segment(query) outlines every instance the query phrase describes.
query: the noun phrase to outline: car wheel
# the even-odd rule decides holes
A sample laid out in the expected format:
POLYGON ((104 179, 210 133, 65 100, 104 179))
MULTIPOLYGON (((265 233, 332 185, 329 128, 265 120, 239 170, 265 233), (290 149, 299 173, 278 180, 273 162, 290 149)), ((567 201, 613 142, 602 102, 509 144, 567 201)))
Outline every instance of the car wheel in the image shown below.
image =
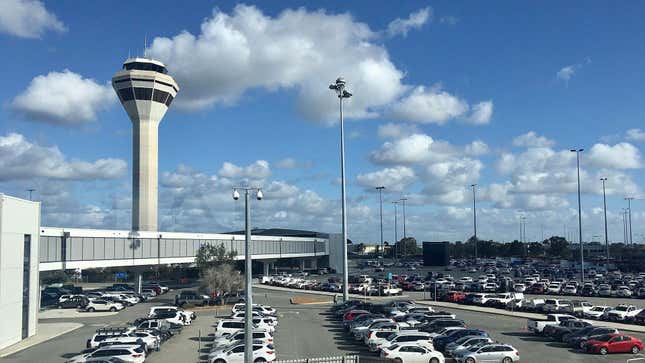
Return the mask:
POLYGON ((116 312, 116 308, 114 307, 112 307, 108 310, 111 312, 116 312))
POLYGON ((502 362, 505 363, 512 363, 513 361, 511 357, 505 357, 502 362))
POLYGON ((631 350, 632 353, 635 354, 639 353, 640 350, 638 346, 633 346, 631 350))
POLYGON ((467 358, 465 362, 468 363, 475 363, 475 359, 471 357, 470 357, 468 358, 467 358))
POLYGON ((601 355, 606 355, 608 353, 608 349, 606 347, 602 347, 599 352, 600 352, 601 355))
POLYGON ((213 363, 227 363, 222 359, 218 359, 213 363))
POLYGON ((433 359, 430 359, 429 363, 439 363, 439 359, 435 357, 431 358, 433 359))
POLYGON ((91 307, 89 309, 88 307, 88 312, 94 312, 95 310, 95 308, 91 307))
POLYGON ((398 363, 402 363, 403 362, 401 358, 395 358, 394 361, 398 363))
POLYGON ((82 307, 80 304, 76 306, 77 309, 81 309, 82 307))
POLYGON ((57 307, 58 309, 62 309, 62 305, 58 305, 57 307))
POLYGON ((253 361, 255 362, 265 362, 267 361, 263 358, 258 358, 253 361))

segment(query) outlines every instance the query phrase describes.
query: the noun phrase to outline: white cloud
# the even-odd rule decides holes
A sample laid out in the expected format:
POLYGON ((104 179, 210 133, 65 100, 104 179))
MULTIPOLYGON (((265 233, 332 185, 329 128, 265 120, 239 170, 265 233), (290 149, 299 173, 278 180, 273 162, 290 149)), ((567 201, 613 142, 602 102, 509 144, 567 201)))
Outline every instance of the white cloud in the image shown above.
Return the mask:
POLYGON ((487 154, 490 150, 487 144, 484 142, 480 140, 476 140, 471 143, 467 145, 466 146, 464 150, 466 155, 475 156, 479 156, 487 154))
POLYGON ((50 30, 58 32, 64 32, 67 30, 64 24, 57 19, 56 15, 49 13, 41 1, 33 0, 2 0, 0 3, 0 31, 23 38, 40 38, 46 31, 50 30))
POLYGON ((573 64, 562 67, 556 74, 556 79, 561 80, 567 83, 582 67, 591 63, 591 59, 587 57, 582 63, 573 64))
POLYGON ((0 137, 0 181, 29 179, 34 178, 47 178, 65 180, 85 180, 116 179, 122 177, 127 171, 127 163, 120 159, 107 158, 89 162, 78 160, 68 160, 58 148, 54 146, 49 147, 38 145, 27 140, 22 134, 12 133, 0 137))
POLYGON ((643 167, 640 157, 640 153, 638 149, 630 143, 622 142, 612 146, 605 144, 595 144, 591 149, 589 153, 589 158, 590 162, 599 167, 603 167, 617 169, 634 169, 643 167))
POLYGON ((547 138, 543 136, 540 136, 533 131, 530 131, 525 134, 518 136, 513 139, 513 146, 531 148, 552 147, 555 143, 554 141, 547 138))
POLYGON ((396 140, 392 142, 385 142, 380 149, 373 151, 371 155, 372 160, 378 164, 405 164, 422 162, 429 159, 430 147, 434 142, 433 138, 424 134, 414 134, 407 137, 396 140))
POLYGON ((298 167, 297 161, 293 158, 290 157, 279 160, 276 164, 276 167, 282 169, 294 169, 298 167))
POLYGON ((419 86, 414 89, 411 94, 394 104, 389 111, 391 117, 407 121, 422 123, 435 123, 440 125, 444 124, 449 120, 464 115, 469 109, 467 102, 437 88, 427 89, 423 86, 419 86))
POLYGON ((469 123, 477 125, 487 124, 489 123, 493 113, 493 101, 485 101, 475 104, 472 108, 472 112, 470 116, 465 119, 469 123))
POLYGON ((459 20, 457 17, 451 16, 444 16, 440 18, 439 22, 442 24, 452 25, 456 25, 457 24, 459 20))
POLYGON ((220 177, 231 179, 240 179, 257 181, 265 179, 271 175, 270 167, 268 162, 264 160, 258 160, 253 163, 245 167, 241 167, 229 162, 224 162, 218 173, 220 177))
POLYGON ((626 139, 632 141, 644 141, 645 139, 645 132, 638 128, 633 128, 635 129, 629 129, 626 133, 626 139))
POLYGON ((35 77, 25 91, 13 99, 10 106, 13 111, 22 115, 29 120, 64 125, 76 125, 94 121, 98 112, 108 107, 116 101, 116 97, 110 85, 101 85, 92 80, 65 69, 63 72, 53 72, 35 77))
POLYGON ((415 173, 411 168, 403 166, 399 166, 391 168, 386 168, 379 171, 363 174, 358 174, 357 179, 358 183, 363 186, 369 188, 374 188, 380 186, 385 186, 387 191, 402 192, 407 187, 415 181, 416 177, 415 173))
POLYGON ((423 25, 427 23, 432 14, 432 10, 430 7, 426 7, 410 14, 408 18, 406 19, 397 18, 389 23, 387 29, 387 34, 392 37, 394 36, 401 35, 405 37, 410 30, 415 29, 420 29, 423 25))
POLYGON ((378 127, 378 136, 382 138, 389 139, 397 139, 411 135, 417 133, 421 133, 419 129, 416 125, 412 124, 404 124, 386 123, 378 127))
POLYGON ((272 91, 282 88, 296 89, 297 106, 306 118, 332 124, 337 122, 337 100, 326 86, 340 75, 346 75, 350 91, 356 90, 356 96, 346 101, 347 116, 353 118, 375 117, 377 113, 373 110, 391 103, 407 89, 402 83, 404 73, 393 65, 385 48, 374 41, 379 37, 366 24, 355 21, 349 14, 329 14, 322 10, 310 12, 303 8, 283 11, 274 17, 265 14, 253 6, 237 5, 231 14, 215 10, 213 16, 204 20, 198 36, 185 31, 171 38, 161 37, 155 38, 149 50, 150 55, 163 61, 183 89, 175 101, 179 107, 197 109, 236 102, 243 93, 252 88, 262 88, 272 91))
POLYGON ((567 81, 571 79, 571 77, 575 74, 576 68, 574 65, 570 65, 562 68, 557 72, 556 77, 561 80, 567 81))

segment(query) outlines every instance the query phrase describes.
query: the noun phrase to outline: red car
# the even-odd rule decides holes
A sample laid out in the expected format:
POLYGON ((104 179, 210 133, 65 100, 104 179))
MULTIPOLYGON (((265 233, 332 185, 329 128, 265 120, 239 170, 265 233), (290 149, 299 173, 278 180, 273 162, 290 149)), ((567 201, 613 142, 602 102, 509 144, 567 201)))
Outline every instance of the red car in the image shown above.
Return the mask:
POLYGON ((444 300, 448 302, 452 302, 456 303, 462 301, 467 296, 462 292, 454 291, 450 291, 444 296, 444 300))
POLYGON ((346 322, 353 321, 354 318, 360 315, 364 314, 368 314, 369 312, 365 310, 351 310, 347 312, 346 312, 343 317, 343 322, 346 322))
POLYGON ((586 346, 586 351, 590 353, 596 353, 604 355, 611 353, 630 353, 635 354, 643 349, 643 342, 639 339, 635 337, 623 334, 609 334, 598 337, 598 338, 587 341, 586 346))

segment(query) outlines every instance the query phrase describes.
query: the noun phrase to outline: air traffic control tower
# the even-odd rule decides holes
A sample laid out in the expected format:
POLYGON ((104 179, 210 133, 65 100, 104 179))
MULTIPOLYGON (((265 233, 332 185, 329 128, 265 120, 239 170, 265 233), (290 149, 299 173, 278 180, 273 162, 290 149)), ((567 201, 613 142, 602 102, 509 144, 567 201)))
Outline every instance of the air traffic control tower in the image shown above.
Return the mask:
POLYGON ((160 122, 177 93, 179 88, 173 78, 167 74, 167 70, 164 64, 155 60, 144 58, 133 58, 125 61, 122 70, 115 74, 112 80, 112 85, 131 120, 133 129, 133 152, 132 163, 133 167, 132 204, 132 231, 157 231, 158 183, 158 127, 160 122))

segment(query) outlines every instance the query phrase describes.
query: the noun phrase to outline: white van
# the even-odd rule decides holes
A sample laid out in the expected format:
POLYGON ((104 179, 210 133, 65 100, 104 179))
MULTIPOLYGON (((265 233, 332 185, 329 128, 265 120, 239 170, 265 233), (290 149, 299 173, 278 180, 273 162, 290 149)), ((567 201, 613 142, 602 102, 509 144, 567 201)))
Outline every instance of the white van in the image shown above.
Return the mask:
POLYGON ((228 319, 219 320, 215 329, 215 336, 216 338, 230 335, 244 328, 245 325, 244 320, 228 319))

